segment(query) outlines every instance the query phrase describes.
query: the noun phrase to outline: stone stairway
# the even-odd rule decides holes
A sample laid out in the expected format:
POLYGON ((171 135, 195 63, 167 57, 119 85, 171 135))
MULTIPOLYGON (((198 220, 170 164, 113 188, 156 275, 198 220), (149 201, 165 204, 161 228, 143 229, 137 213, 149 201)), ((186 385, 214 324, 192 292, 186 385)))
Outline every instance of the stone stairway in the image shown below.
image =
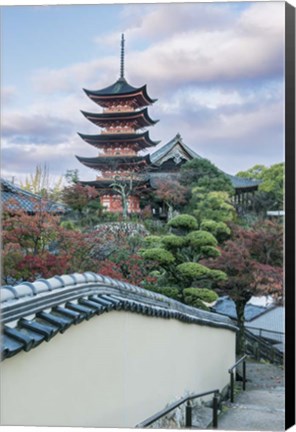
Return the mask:
POLYGON ((223 404, 223 408, 218 421, 218 430, 225 430, 264 431, 285 431, 285 404, 284 375, 282 367, 270 364, 247 361, 247 380, 246 391, 240 391, 235 397, 234 403, 226 402, 223 404))

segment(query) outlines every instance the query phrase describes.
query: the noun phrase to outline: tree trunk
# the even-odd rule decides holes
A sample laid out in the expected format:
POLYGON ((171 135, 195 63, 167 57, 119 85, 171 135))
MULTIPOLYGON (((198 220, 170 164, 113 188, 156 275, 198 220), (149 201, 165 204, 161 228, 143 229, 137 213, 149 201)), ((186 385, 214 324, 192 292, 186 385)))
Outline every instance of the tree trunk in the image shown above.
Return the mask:
POLYGON ((168 214, 167 219, 169 222, 172 218, 173 216, 173 206, 172 206, 169 204, 167 204, 168 208, 168 214))
POLYGON ((237 323, 239 328, 237 336, 237 345, 236 350, 237 354, 242 355, 245 353, 245 336, 244 317, 244 313, 246 302, 244 301, 235 301, 237 316, 237 323))
POLYGON ((123 214, 123 218, 125 221, 128 217, 128 198, 124 192, 122 195, 122 200, 123 214))

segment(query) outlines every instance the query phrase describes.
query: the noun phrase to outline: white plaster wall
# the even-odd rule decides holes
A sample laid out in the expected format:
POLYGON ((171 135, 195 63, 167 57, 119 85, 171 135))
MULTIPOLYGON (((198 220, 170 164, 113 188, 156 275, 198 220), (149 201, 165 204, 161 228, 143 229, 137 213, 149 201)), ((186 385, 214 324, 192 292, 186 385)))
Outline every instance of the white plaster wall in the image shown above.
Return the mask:
POLYGON ((59 334, 48 343, 44 342, 39 346, 27 353, 22 352, 1 364, 1 425, 8 425, 115 427, 132 427, 165 407, 167 403, 182 397, 187 392, 201 392, 217 388, 222 389, 229 381, 228 369, 235 361, 235 332, 223 329, 184 323, 173 319, 154 318, 122 311, 113 311, 69 328, 63 335, 59 334))

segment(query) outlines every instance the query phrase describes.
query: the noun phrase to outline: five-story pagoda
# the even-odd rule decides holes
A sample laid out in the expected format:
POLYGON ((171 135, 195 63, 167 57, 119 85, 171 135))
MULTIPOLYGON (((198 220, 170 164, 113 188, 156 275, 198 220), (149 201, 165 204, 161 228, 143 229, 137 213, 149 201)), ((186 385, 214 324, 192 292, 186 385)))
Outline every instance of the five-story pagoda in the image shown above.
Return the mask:
POLYGON ((120 77, 114 84, 101 90, 94 91, 83 89, 88 97, 104 109, 102 113, 91 113, 82 111, 83 115, 90 121, 101 128, 101 133, 96 135, 79 134, 82 139, 99 150, 98 156, 90 158, 76 156, 81 163, 100 172, 95 181, 80 182, 84 184, 94 186, 99 190, 101 202, 106 209, 112 212, 123 211, 124 216, 127 212, 137 214, 140 210, 140 191, 149 182, 143 174, 150 161, 149 155, 144 156, 138 155, 140 151, 158 144, 150 139, 149 132, 142 129, 157 123, 149 117, 147 107, 156 101, 150 98, 145 87, 136 88, 128 84, 124 76, 124 35, 121 37, 120 77))

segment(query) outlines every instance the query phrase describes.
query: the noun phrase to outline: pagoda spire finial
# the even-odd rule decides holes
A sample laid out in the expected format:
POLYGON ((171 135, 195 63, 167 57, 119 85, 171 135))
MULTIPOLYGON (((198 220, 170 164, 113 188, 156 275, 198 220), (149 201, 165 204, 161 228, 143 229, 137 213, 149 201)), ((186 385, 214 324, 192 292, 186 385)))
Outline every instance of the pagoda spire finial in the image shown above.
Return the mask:
POLYGON ((124 50, 124 44, 125 40, 124 38, 124 34, 122 34, 121 37, 121 53, 120 70, 120 78, 124 78, 124 53, 125 55, 124 50))

